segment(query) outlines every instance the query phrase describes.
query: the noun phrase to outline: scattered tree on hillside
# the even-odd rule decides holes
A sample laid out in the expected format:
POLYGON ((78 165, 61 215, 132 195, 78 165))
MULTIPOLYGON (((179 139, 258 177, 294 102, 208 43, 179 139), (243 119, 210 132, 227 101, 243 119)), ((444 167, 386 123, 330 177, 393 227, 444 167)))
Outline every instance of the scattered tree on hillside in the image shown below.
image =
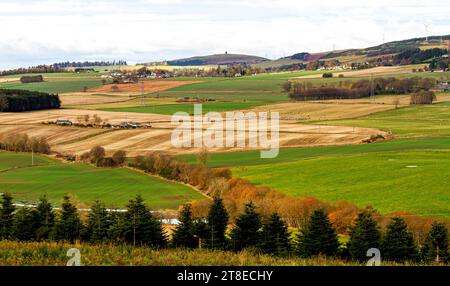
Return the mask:
POLYGON ((210 158, 210 154, 207 148, 205 147, 204 147, 196 154, 196 158, 198 162, 204 166, 206 166, 210 158))
POLYGON ((304 257, 309 257, 317 255, 335 256, 338 252, 339 244, 337 235, 329 220, 325 210, 319 209, 313 212, 308 223, 300 232, 298 236, 299 246, 298 250, 300 255, 304 257))
POLYGON ((103 147, 99 146, 94 146, 90 151, 89 153, 92 164, 93 163, 97 165, 101 165, 103 158, 104 160, 105 154, 105 150, 103 147))
POLYGON ((124 164, 126 159, 126 152, 123 150, 118 150, 113 154, 112 159, 115 165, 120 166, 124 164))

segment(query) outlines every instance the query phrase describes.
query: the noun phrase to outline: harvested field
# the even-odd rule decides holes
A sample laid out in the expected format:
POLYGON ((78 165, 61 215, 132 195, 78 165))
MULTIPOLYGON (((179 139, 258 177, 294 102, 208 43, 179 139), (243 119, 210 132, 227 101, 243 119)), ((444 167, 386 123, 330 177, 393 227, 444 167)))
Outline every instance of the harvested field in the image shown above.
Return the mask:
MULTIPOLYGON (((178 127, 170 122, 171 116, 151 114, 130 113, 78 110, 56 110, 49 112, 44 111, 20 113, 4 113, 0 119, 0 137, 13 133, 25 133, 31 136, 41 136, 47 139, 55 151, 79 154, 89 150, 96 145, 104 146, 109 153, 122 149, 127 151, 129 155, 133 156, 153 151, 163 151, 174 154, 199 152, 197 148, 174 148, 171 142, 172 128, 178 127), (123 121, 149 122, 153 127, 149 129, 112 129, 68 127, 49 125, 43 125, 42 122, 64 118, 76 121, 76 117, 84 114, 96 114, 111 123, 119 123, 123 121)), ((381 134, 388 136, 386 132, 371 128, 357 128, 342 126, 338 127, 334 126, 306 125, 298 124, 291 121, 280 121, 280 147, 297 147, 352 144, 358 144, 374 135, 381 134)), ((248 150, 252 148, 224 148, 211 148, 211 151, 227 151, 248 150)), ((247 141, 250 136, 255 137, 259 134, 247 134, 247 141)), ((203 125, 205 130, 209 125, 203 125)))
POLYGON ((184 85, 192 84, 195 83, 199 83, 200 81, 175 81, 153 80, 148 81, 144 81, 143 83, 116 84, 109 84, 89 89, 90 92, 109 92, 114 91, 113 87, 115 86, 118 88, 117 91, 124 92, 158 92, 184 85))
MULTIPOLYGON (((370 75, 377 76, 388 75, 390 74, 411 73, 411 69, 418 67, 406 66, 383 66, 381 67, 377 67, 366 69, 351 71, 341 71, 346 77, 359 77, 372 76, 370 75)), ((322 74, 315 74, 311 75, 307 75, 296 78, 302 79, 315 78, 322 78, 322 74)), ((423 64, 418 66, 419 68, 424 66, 423 64)))
POLYGON ((95 94, 89 93, 71 93, 69 94, 65 94, 59 95, 61 101, 61 105, 64 107, 68 106, 81 105, 85 105, 102 104, 120 102, 127 101, 133 99, 133 98, 127 95, 123 95, 121 94, 112 96, 112 95, 95 94))
MULTIPOLYGON (((308 122, 313 121, 321 121, 356 118, 374 113, 395 109, 396 107, 405 107, 410 105, 410 95, 399 95, 395 96, 378 96, 374 98, 349 99, 341 100, 328 100, 308 101, 298 102, 294 101, 269 105, 264 105, 255 107, 249 110, 257 112, 279 112, 281 119, 290 120, 296 120, 308 122), (395 103, 398 99, 398 104, 395 103)), ((450 95, 446 94, 438 94, 435 102, 437 103, 450 101, 450 95)))

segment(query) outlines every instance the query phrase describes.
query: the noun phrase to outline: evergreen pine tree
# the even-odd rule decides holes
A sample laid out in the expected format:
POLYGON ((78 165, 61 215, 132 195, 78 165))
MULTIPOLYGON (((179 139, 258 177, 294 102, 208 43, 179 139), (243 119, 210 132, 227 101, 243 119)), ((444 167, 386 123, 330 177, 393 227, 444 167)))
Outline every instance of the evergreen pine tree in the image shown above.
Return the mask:
POLYGON ((0 238, 2 239, 6 239, 10 238, 12 230, 13 216, 13 214, 15 210, 15 208, 12 201, 12 196, 8 193, 3 193, 2 196, 2 200, 0 212, 0 238))
POLYGON ((110 223, 109 215, 104 205, 99 201, 95 201, 91 207, 91 209, 88 215, 87 229, 86 229, 88 240, 91 242, 101 242, 106 240, 108 236, 108 231, 110 223))
POLYGON ((194 248, 197 244, 194 235, 194 223, 192 219, 192 210, 191 205, 187 204, 182 207, 182 208, 179 214, 178 221, 179 219, 179 224, 175 230, 172 237, 172 243, 174 247, 194 248))
POLYGON ((198 247, 200 248, 204 247, 207 242, 209 237, 210 237, 210 233, 208 229, 209 228, 206 219, 195 219, 193 223, 193 232, 194 236, 196 239, 196 243, 198 243, 198 247))
POLYGON ((362 261, 367 260, 367 251, 371 248, 380 248, 381 238, 381 234, 378 227, 377 222, 373 218, 371 213, 369 210, 365 210, 359 214, 354 225, 350 230, 350 238, 347 246, 350 256, 353 260, 362 261))
POLYGON ((261 237, 261 244, 260 246, 263 252, 266 253, 276 255, 284 255, 288 254, 291 248, 289 237, 288 227, 277 213, 273 213, 269 218, 263 225, 263 229, 261 237))
POLYGON ((37 216, 37 210, 31 208, 23 207, 14 213, 12 228, 12 238, 19 241, 30 241, 35 240, 36 236, 36 232, 39 226, 37 216))
POLYGON ((260 230, 262 225, 261 220, 261 216, 256 212, 254 203, 250 202, 245 205, 245 210, 243 214, 236 218, 235 226, 231 233, 231 241, 233 249, 238 250, 254 246, 257 246, 260 242, 261 233, 260 230))
POLYGON ((449 260, 449 239, 448 230, 445 224, 437 222, 433 222, 432 227, 429 232, 427 236, 426 240, 421 251, 423 259, 428 262, 445 262, 449 260))
POLYGON ((151 211, 146 206, 143 201, 142 197, 138 195, 135 200, 130 200, 127 206, 127 211, 124 217, 124 225, 125 229, 124 233, 126 241, 135 245, 145 245, 159 247, 165 246, 166 242, 166 237, 160 221, 152 215, 151 211))
POLYGON ((110 224, 107 233, 108 240, 112 241, 113 242, 124 242, 125 240, 126 225, 125 222, 125 213, 121 212, 111 212, 109 215, 110 220, 110 224))
POLYGON ((52 208, 52 206, 47 199, 46 196, 40 197, 40 199, 36 209, 37 212, 36 217, 38 223, 38 227, 36 231, 36 240, 39 241, 49 239, 53 228, 55 223, 55 214, 52 208))
POLYGON ((330 222, 326 213, 323 209, 318 209, 312 213, 309 221, 301 231, 298 236, 299 246, 299 254, 305 257, 309 257, 317 255, 322 255, 333 256, 337 254, 339 246, 338 238, 335 230, 330 222))
POLYGON ((54 231, 54 236, 55 240, 68 241, 72 243, 76 240, 80 238, 81 230, 82 227, 79 215, 76 207, 72 203, 69 196, 65 195, 63 199, 62 209, 58 218, 55 224, 54 231))
POLYGON ((389 261, 401 262, 409 260, 411 261, 417 259, 417 248, 414 241, 412 234, 408 231, 406 222, 402 218, 398 217, 394 217, 391 221, 387 228, 386 234, 384 236, 382 240, 382 247, 381 251, 383 258, 389 261))
POLYGON ((227 242, 225 235, 228 223, 229 216, 226 210, 220 197, 216 196, 214 199, 209 211, 207 220, 208 224, 208 230, 209 234, 206 242, 209 247, 215 249, 225 249, 227 242))

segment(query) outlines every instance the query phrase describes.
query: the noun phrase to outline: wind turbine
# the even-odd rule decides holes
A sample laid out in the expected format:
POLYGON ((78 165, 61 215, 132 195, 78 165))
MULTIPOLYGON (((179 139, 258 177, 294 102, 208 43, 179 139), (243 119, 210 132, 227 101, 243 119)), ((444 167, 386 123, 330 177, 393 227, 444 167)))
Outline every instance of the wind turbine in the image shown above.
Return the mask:
POLYGON ((424 23, 423 26, 424 24, 425 30, 426 40, 428 43, 428 27, 431 25, 429 24, 424 23))

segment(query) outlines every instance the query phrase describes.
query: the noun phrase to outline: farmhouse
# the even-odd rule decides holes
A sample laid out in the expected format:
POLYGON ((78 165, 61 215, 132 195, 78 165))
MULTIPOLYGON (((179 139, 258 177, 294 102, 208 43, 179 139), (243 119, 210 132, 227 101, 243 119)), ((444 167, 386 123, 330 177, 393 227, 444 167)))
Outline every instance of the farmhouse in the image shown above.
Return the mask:
POLYGON ((95 69, 91 68, 75 68, 74 71, 76 73, 94 73, 95 71, 95 69))

